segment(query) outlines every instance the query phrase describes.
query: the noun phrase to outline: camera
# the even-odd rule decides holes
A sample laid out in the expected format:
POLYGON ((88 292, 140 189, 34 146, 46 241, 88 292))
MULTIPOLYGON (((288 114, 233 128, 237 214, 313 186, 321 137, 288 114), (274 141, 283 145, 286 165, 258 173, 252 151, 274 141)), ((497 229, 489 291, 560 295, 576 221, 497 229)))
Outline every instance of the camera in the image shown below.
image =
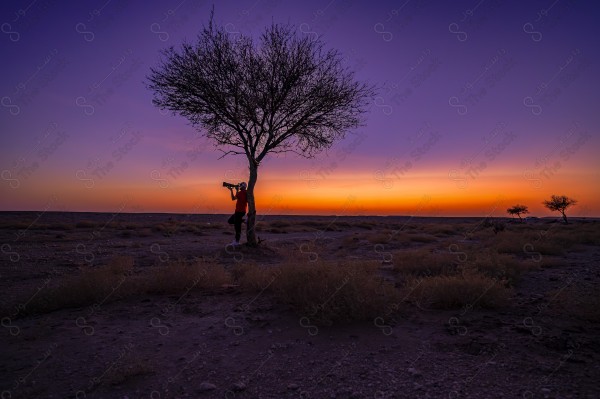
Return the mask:
POLYGON ((240 189, 239 188, 239 184, 234 184, 226 182, 223 182, 223 187, 232 188, 240 189))

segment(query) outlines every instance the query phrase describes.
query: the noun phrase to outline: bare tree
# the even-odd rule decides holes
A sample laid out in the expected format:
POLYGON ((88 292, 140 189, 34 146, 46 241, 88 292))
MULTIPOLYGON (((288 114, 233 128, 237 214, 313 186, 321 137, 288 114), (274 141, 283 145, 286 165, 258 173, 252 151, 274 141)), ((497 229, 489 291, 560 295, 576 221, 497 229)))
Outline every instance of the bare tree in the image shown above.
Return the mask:
POLYGON ((511 215, 517 215, 522 222, 521 214, 525 214, 529 213, 528 207, 524 205, 517 204, 512 207, 507 209, 507 213, 511 215))
POLYGON ((562 196, 552 195, 550 200, 544 200, 543 204, 547 208, 552 211, 558 211, 562 214, 565 224, 569 223, 568 222, 567 217, 564 211, 571 206, 576 204, 577 200, 568 197, 563 195, 562 196))
POLYGON ((334 50, 325 50, 323 41, 310 35, 299 35, 291 26, 273 24, 265 29, 257 45, 251 37, 228 34, 224 28, 214 26, 212 14, 208 27, 204 27, 194 44, 184 43, 180 49, 170 48, 162 52, 163 58, 159 67, 150 69, 149 88, 154 91, 153 104, 187 118, 195 128, 203 132, 223 154, 243 154, 248 158, 249 172, 247 194, 249 209, 248 214, 247 237, 249 246, 258 244, 255 232, 256 205, 254 192, 260 164, 268 153, 292 151, 306 157, 311 157, 345 136, 347 130, 359 126, 375 91, 372 86, 355 80, 354 73, 343 65, 341 54, 334 50))

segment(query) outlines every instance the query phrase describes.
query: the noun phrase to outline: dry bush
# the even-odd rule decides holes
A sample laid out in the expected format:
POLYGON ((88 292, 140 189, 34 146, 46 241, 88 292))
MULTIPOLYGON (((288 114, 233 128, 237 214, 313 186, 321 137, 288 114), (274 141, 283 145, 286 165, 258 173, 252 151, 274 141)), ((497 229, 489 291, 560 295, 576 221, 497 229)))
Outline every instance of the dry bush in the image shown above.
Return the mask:
POLYGON ((519 229, 521 231, 508 231, 499 236, 488 239, 488 246, 494 248, 500 253, 505 253, 521 255, 526 255, 536 253, 543 255, 562 255, 566 249, 572 246, 572 238, 556 234, 552 231, 547 231, 543 230, 539 231, 519 229))
POLYGON ((325 221, 307 220, 301 220, 296 224, 314 228, 320 230, 322 230, 327 227, 335 223, 336 222, 333 223, 329 221, 325 221))
POLYGON ((525 256, 538 255, 562 255, 568 250, 572 251, 576 250, 583 249, 585 245, 593 245, 600 242, 600 224, 589 222, 587 223, 576 223, 568 225, 558 224, 531 225, 517 224, 513 226, 507 231, 503 232, 495 237, 487 237, 485 241, 487 246, 495 248, 499 253, 510 253, 525 256))
POLYGON ((85 269, 80 275, 65 278, 57 285, 51 286, 46 290, 42 291, 29 302, 23 312, 27 314, 45 312, 72 307, 80 307, 112 301, 135 293, 130 287, 132 267, 134 263, 132 257, 116 257, 105 266, 85 269))
POLYGON ((444 274, 454 274, 456 271, 456 255, 449 252, 433 252, 428 249, 417 249, 413 250, 397 251, 392 254, 393 267, 393 271, 407 275, 422 276, 428 276, 444 274))
POLYGON ((435 242, 439 239, 437 237, 427 234, 410 234, 409 237, 410 241, 414 242, 427 243, 435 242))
POLYGON ((280 268, 260 266, 254 263, 239 263, 232 270, 233 281, 239 283, 240 290, 247 291, 261 291, 269 288, 280 272, 280 268))
POLYGON ((221 266, 202 262, 190 263, 183 261, 173 261, 164 266, 159 267, 152 271, 145 279, 143 286, 143 291, 154 294, 180 294, 194 289, 215 290, 219 289, 224 285, 231 283, 231 275, 221 266))
POLYGON ((467 259, 464 265, 462 265, 463 269, 473 269, 488 277, 501 279, 508 284, 514 284, 519 278, 523 272, 532 267, 530 264, 526 264, 507 254, 500 254, 496 251, 492 249, 485 249, 485 250, 474 252, 467 255, 467 259))
POLYGON ((149 237, 153 235, 152 229, 148 228, 142 228, 138 230, 137 231, 137 236, 140 237, 149 237))
POLYGON ((270 222, 269 225, 272 228, 286 228, 291 226, 290 222, 281 220, 277 220, 270 222))
POLYGON ((446 309, 455 309, 467 306, 470 308, 481 308, 492 309, 501 307, 507 304, 511 291, 505 287, 500 280, 490 278, 474 272, 461 275, 424 277, 418 284, 413 284, 414 288, 409 297, 425 308, 446 309))
POLYGON ((454 226, 447 224, 431 223, 433 224, 425 224, 421 230, 425 233, 433 235, 438 236, 452 235, 459 234, 458 229, 454 226))
POLYGON ((26 229, 29 227, 31 222, 27 223, 28 222, 4 222, 0 223, 0 229, 10 229, 21 230, 26 229))
POLYGON ((372 230, 376 225, 376 223, 363 221, 364 222, 357 222, 350 226, 352 227, 359 228, 368 230, 372 230))
POLYGON ((371 244, 382 244, 389 243, 393 238, 393 237, 392 233, 388 230, 383 230, 385 231, 376 232, 372 234, 367 235, 366 238, 371 244))
POLYGON ((359 262, 345 263, 318 261, 320 262, 298 264, 286 263, 280 268, 271 285, 271 290, 279 300, 290 305, 300 315, 309 319, 310 323, 326 324, 356 320, 371 320, 385 312, 386 306, 389 302, 398 303, 397 292, 390 283, 384 281, 376 275, 378 262, 359 262))
POLYGON ((92 305, 97 306, 117 300, 142 294, 181 294, 194 290, 217 291, 231 283, 231 275, 221 266, 208 263, 198 262, 190 264, 182 261, 172 262, 163 267, 159 267, 143 275, 134 275, 132 270, 134 263, 132 257, 116 257, 105 266, 85 269, 81 274, 64 278, 57 284, 49 287, 21 302, 27 304, 20 314, 43 313, 65 308, 80 307, 92 305))
POLYGON ((90 220, 82 220, 78 222, 77 222, 75 226, 77 228, 93 228, 97 226, 97 223, 94 222, 90 220))
MULTIPOLYGON (((75 225, 66 223, 55 223, 44 227, 49 230, 57 230, 68 231, 73 230, 75 229, 75 225)), ((43 228, 41 227, 43 226, 38 226, 39 229, 43 228)), ((33 229, 36 226, 32 226, 33 229)))
POLYGON ((353 233, 355 234, 345 236, 342 240, 341 243, 342 248, 355 248, 360 242, 363 237, 357 233, 353 233))

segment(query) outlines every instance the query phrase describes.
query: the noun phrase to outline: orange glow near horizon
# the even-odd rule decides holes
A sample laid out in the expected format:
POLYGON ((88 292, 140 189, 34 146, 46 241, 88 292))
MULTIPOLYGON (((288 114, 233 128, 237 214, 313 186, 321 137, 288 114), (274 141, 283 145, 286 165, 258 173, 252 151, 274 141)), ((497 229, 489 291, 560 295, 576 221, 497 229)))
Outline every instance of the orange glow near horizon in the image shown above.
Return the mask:
MULTIPOLYGON (((438 174, 419 174, 384 184, 368 174, 356 175, 338 175, 316 181, 297 179, 272 178, 265 173, 265 177, 260 177, 255 190, 257 213, 261 215, 293 214, 318 215, 391 215, 436 216, 507 216, 505 209, 517 203, 527 205, 532 216, 558 216, 543 207, 542 202, 553 194, 564 194, 579 200, 578 204, 571 209, 571 216, 592 217, 600 215, 599 203, 600 191, 596 186, 589 184, 591 176, 564 174, 556 177, 542 188, 536 189, 529 186, 526 180, 507 175, 487 176, 481 179, 469 181, 466 187, 458 187, 456 182, 438 174)), ((106 183, 90 189, 82 185, 48 182, 36 185, 37 190, 23 189, 12 199, 18 199, 18 205, 5 210, 38 210, 112 212, 227 214, 233 210, 234 205, 227 190, 222 187, 220 179, 212 179, 199 182, 189 178, 178 181, 166 188, 141 184, 137 186, 120 182, 106 183)))

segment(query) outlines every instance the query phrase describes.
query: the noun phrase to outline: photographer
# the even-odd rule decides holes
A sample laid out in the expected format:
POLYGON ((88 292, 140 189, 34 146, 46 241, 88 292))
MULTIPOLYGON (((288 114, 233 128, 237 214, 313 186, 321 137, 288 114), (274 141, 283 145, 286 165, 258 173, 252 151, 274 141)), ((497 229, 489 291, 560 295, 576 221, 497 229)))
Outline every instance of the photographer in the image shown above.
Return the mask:
POLYGON ((247 196, 246 187, 247 187, 245 182, 241 182, 238 186, 228 186, 231 196, 231 200, 236 201, 235 213, 229 218, 228 223, 234 225, 235 231, 235 240, 230 244, 235 246, 240 245, 241 227, 243 222, 243 218, 246 213, 247 203, 247 196), (236 194, 233 193, 233 188, 237 189, 236 190, 236 194))

